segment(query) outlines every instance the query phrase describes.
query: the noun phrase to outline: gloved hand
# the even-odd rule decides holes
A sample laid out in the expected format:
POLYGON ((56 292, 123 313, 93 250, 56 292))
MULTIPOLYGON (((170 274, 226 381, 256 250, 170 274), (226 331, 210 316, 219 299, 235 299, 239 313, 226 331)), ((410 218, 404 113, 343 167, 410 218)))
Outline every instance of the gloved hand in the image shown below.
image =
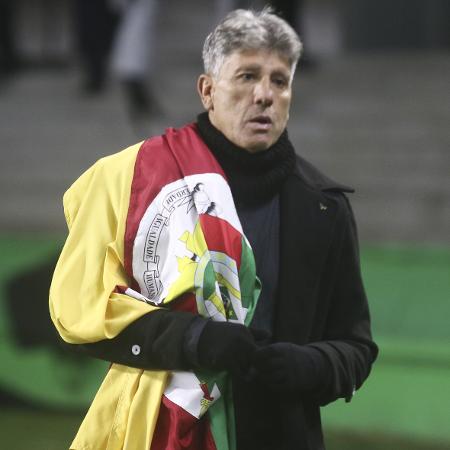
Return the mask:
POLYGON ((234 374, 243 375, 247 372, 250 366, 252 357, 257 348, 254 337, 247 327, 243 325, 227 322, 208 321, 200 335, 198 343, 198 360, 201 368, 216 370, 226 370, 234 374))
POLYGON ((248 328, 252 335, 254 339, 257 346, 260 347, 269 345, 271 342, 272 334, 267 331, 263 329, 255 328, 250 326, 248 328))
POLYGON ((315 388, 322 378, 320 371, 322 356, 318 350, 307 346, 303 346, 283 342, 281 343, 276 343, 260 348, 254 353, 253 362, 256 372, 256 378, 270 389, 276 392, 304 392, 309 391, 315 388))

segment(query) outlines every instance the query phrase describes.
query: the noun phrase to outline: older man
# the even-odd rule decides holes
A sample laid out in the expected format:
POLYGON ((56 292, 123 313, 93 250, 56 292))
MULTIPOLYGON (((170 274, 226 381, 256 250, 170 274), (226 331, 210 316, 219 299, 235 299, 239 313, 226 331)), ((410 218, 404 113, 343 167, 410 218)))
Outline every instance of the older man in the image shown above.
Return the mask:
POLYGON ((330 180, 305 160, 296 155, 286 132, 292 89, 292 80, 301 49, 301 42, 287 23, 267 10, 257 13, 238 9, 228 15, 206 39, 203 54, 205 73, 198 79, 198 90, 206 112, 198 116, 197 122, 146 141, 101 160, 80 177, 64 196, 65 213, 70 232, 54 275, 50 296, 51 316, 62 338, 76 349, 113 363, 72 445, 72 449, 277 449, 324 449, 318 406, 342 397, 349 400, 368 375, 378 350, 371 338, 368 308, 360 273, 354 218, 344 193, 352 190, 330 180))

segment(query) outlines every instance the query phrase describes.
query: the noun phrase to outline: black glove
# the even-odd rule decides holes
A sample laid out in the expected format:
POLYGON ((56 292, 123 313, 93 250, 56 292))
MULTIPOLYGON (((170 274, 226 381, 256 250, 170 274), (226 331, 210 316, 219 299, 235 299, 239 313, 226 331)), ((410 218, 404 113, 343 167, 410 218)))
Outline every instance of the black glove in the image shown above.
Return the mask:
POLYGON ((254 339, 257 346, 260 347, 269 345, 271 343, 272 335, 271 333, 266 330, 252 327, 248 327, 248 328, 252 335, 254 339))
POLYGON ((319 385, 324 376, 322 372, 324 363, 322 355, 317 349, 306 346, 301 346, 290 343, 275 343, 258 349, 254 354, 253 363, 256 370, 256 378, 270 389, 276 392, 306 392, 311 391, 319 385))
POLYGON ((243 375, 247 372, 250 366, 252 357, 257 347, 253 336, 249 329, 243 325, 227 322, 208 321, 200 335, 198 343, 198 360, 201 368, 216 370, 226 370, 234 374, 243 375))

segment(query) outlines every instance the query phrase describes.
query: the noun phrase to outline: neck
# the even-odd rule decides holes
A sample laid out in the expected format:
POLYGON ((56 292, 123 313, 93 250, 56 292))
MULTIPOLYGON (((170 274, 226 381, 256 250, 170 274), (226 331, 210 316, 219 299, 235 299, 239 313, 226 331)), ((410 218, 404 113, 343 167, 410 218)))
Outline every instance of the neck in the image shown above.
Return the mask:
POLYGON ((216 158, 226 174, 235 201, 242 203, 256 203, 268 200, 279 192, 284 181, 294 168, 295 160, 295 152, 288 138, 287 131, 283 132, 278 141, 266 150, 253 153, 237 146, 228 139, 212 124, 207 113, 201 113, 197 119, 198 132, 216 158))

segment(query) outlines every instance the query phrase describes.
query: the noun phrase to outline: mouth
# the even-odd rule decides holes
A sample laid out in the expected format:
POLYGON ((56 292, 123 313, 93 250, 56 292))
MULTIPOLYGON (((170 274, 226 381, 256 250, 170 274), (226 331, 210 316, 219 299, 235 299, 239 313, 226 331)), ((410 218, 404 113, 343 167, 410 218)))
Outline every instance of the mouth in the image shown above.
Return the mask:
POLYGON ((256 127, 258 129, 265 130, 269 129, 272 125, 272 120, 269 116, 263 115, 259 115, 252 118, 248 121, 251 125, 256 127))

